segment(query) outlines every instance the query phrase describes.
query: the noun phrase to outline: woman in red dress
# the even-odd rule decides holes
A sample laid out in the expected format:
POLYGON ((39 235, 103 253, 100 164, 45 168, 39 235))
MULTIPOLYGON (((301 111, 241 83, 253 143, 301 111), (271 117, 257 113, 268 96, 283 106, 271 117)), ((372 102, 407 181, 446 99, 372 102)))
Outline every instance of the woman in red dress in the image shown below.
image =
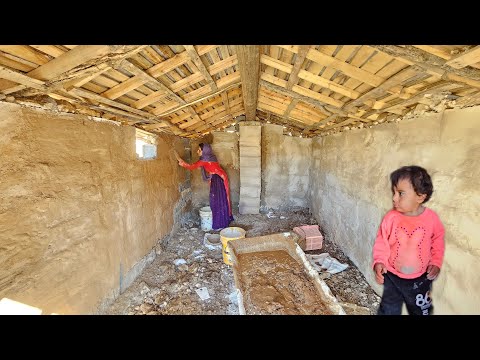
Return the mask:
POLYGON ((221 167, 209 144, 205 143, 200 143, 197 152, 201 159, 195 163, 189 164, 179 157, 178 158, 179 165, 190 170, 191 170, 201 167, 203 181, 209 181, 210 187, 210 207, 212 211, 212 226, 213 230, 217 231, 229 226, 230 222, 234 220, 232 213, 228 177, 226 172, 221 167))

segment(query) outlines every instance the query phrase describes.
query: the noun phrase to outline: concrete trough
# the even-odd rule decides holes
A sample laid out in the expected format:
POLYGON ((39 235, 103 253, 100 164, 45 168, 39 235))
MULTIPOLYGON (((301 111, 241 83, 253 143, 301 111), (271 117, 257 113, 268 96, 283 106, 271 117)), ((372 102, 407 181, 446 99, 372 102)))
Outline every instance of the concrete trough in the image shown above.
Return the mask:
MULTIPOLYGON (((231 258, 235 284, 237 291, 239 313, 243 315, 259 314, 248 310, 254 308, 253 299, 257 302, 277 297, 277 307, 282 308, 278 303, 289 304, 282 309, 290 308, 291 312, 279 311, 268 311, 260 314, 280 314, 284 313, 308 315, 309 303, 320 304, 325 313, 316 311, 312 314, 323 315, 346 315, 345 311, 337 300, 332 294, 327 284, 320 278, 318 273, 308 261, 303 251, 297 243, 298 238, 295 233, 288 232, 256 237, 244 238, 230 241, 228 245, 231 258), (283 279, 294 279, 290 276, 296 273, 295 284, 282 284, 277 281, 277 285, 269 283, 269 276, 276 276, 262 270, 258 266, 258 272, 253 266, 254 276, 261 276, 261 285, 255 285, 254 294, 249 287, 245 272, 246 262, 242 262, 246 255, 272 254, 272 252, 285 253, 303 268, 304 274, 299 274, 298 270, 293 270, 289 273, 288 268, 283 279), (299 288, 299 281, 305 282, 305 289, 309 288, 312 296, 304 297, 302 293, 289 292, 285 289, 299 288), (283 288, 283 293, 277 292, 271 298, 259 300, 261 292, 270 293, 275 292, 279 287, 283 288)), ((278 268, 285 269, 287 263, 280 263, 278 268)), ((276 301, 271 301, 270 307, 276 301)))

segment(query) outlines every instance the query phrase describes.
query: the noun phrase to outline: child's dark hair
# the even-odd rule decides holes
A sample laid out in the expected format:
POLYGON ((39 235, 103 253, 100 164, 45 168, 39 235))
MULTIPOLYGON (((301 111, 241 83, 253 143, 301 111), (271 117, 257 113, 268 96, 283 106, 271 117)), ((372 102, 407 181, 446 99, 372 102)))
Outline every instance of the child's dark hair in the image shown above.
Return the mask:
POLYGON ((408 179, 411 183, 416 194, 419 195, 426 194, 425 200, 422 202, 425 203, 430 199, 433 192, 433 186, 431 178, 427 171, 423 168, 419 166, 412 165, 402 167, 396 170, 390 174, 390 178, 392 186, 392 193, 394 190, 394 186, 397 186, 398 182, 402 179, 408 179))
POLYGON ((200 143, 199 146, 203 152, 204 143, 200 143))

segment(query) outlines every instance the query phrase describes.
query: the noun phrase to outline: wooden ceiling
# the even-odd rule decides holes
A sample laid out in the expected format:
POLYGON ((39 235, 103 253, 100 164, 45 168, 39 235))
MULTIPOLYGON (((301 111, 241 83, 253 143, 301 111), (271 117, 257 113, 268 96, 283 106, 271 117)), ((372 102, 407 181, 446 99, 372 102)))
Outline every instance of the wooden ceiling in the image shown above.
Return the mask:
POLYGON ((439 107, 462 107, 480 104, 480 46, 470 45, 277 45, 27 45, 0 45, 0 101, 12 102, 32 106, 39 106, 55 111, 85 114, 122 123, 152 132, 172 134, 188 138, 197 138, 215 130, 219 130, 241 121, 259 121, 285 125, 285 131, 305 137, 321 136, 358 127, 374 126, 385 121, 390 121, 416 111, 438 111, 439 107))

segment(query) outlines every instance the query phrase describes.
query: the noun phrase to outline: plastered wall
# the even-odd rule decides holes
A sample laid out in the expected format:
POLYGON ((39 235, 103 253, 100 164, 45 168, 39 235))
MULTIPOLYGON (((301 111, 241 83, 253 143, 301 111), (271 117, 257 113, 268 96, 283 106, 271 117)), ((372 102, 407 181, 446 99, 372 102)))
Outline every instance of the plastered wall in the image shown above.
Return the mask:
POLYGON ((170 232, 174 223, 174 210, 179 217, 178 202, 181 195, 179 187, 185 180, 184 174, 179 172, 177 164, 167 155, 172 146, 180 152, 184 149, 180 139, 167 136, 158 138, 157 160, 137 160, 135 153, 135 130, 131 127, 122 127, 103 122, 88 120, 86 116, 58 114, 2 103, 0 110, 0 299, 4 297, 40 308, 46 313, 76 314, 95 313, 103 304, 117 296, 126 283, 135 265, 151 256, 156 243, 170 232))
POLYGON ((415 164, 425 167, 432 177, 434 188, 433 196, 426 205, 436 211, 445 225, 446 233, 445 237, 446 245, 445 259, 440 276, 433 284, 434 305, 436 314, 480 314, 480 222, 480 113, 480 107, 457 110, 448 110, 443 113, 425 114, 420 117, 399 122, 382 124, 371 129, 354 130, 313 140, 313 149, 311 163, 311 208, 329 238, 340 246, 365 275, 370 284, 381 294, 383 287, 376 284, 371 267, 371 253, 376 233, 382 217, 391 207, 391 196, 389 173, 401 166, 415 164))
POLYGON ((310 203, 309 199, 310 163, 309 161, 312 147, 312 139, 287 136, 283 135, 283 126, 271 124, 267 124, 262 126, 262 186, 261 209, 267 210, 272 209, 289 210, 297 208, 308 208, 310 203))

